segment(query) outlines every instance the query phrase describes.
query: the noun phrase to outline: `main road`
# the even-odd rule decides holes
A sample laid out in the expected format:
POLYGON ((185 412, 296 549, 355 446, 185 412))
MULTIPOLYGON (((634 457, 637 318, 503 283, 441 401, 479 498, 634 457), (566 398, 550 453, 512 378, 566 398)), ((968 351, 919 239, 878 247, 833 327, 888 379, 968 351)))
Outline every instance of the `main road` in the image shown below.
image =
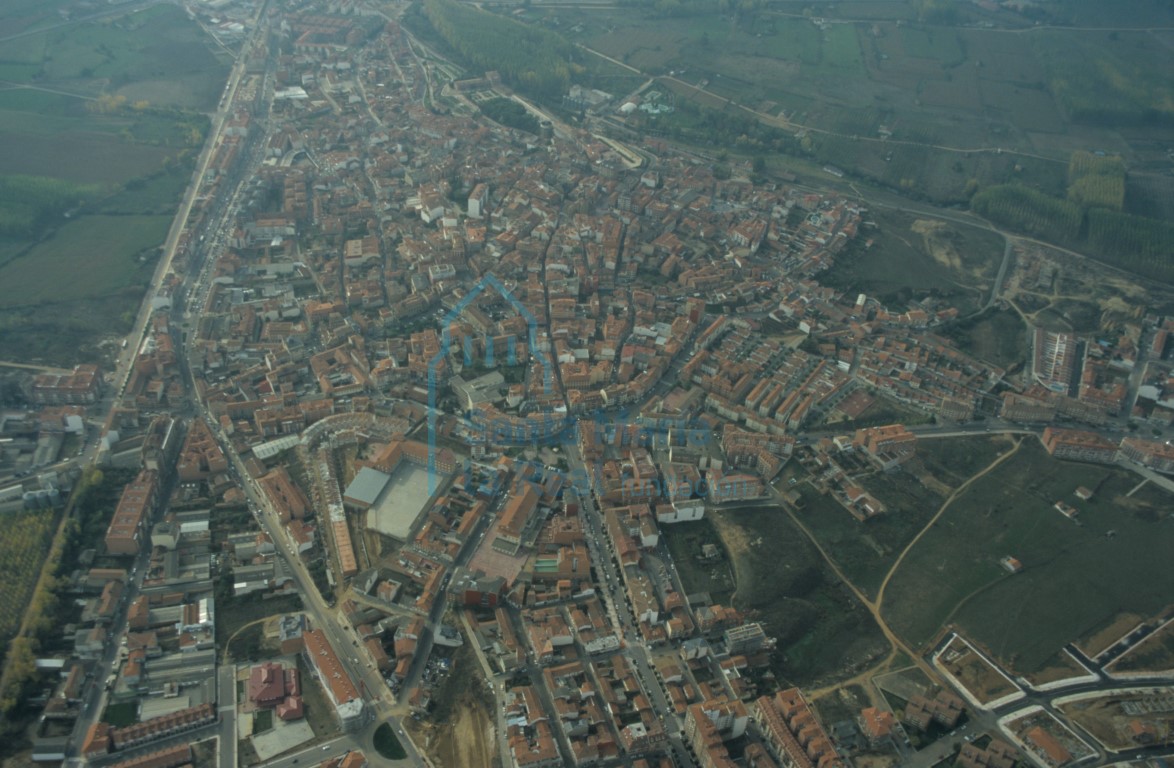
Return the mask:
MULTIPOLYGON (((116 400, 120 399, 125 389, 136 353, 142 343, 146 326, 153 313, 152 301, 171 269, 181 236, 188 226, 190 216, 204 178, 222 140, 225 125, 231 111, 239 84, 245 73, 248 56, 242 55, 236 61, 230 73, 223 98, 217 111, 212 117, 211 129, 196 163, 192 178, 162 247, 163 252, 129 336, 128 350, 118 358, 118 366, 115 374, 116 400)), ((258 34, 268 1, 259 4, 254 20, 252 35, 241 50, 246 51, 258 34)))

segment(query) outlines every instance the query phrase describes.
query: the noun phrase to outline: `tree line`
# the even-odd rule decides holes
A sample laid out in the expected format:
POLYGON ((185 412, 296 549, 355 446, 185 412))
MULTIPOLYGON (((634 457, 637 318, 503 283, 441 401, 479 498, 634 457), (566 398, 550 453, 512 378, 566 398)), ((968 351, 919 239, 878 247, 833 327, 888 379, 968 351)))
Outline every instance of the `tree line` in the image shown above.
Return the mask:
POLYGON ((1001 226, 1063 246, 1085 251, 1115 266, 1150 278, 1174 283, 1174 224, 1097 206, 1083 207, 1070 200, 1063 200, 1017 184, 1003 184, 980 190, 971 200, 971 210, 1001 226))
POLYGON ((507 98, 496 98, 480 104, 481 111, 492 120, 500 124, 533 134, 539 134, 539 123, 536 117, 530 113, 519 103, 507 98))
POLYGON ((526 25, 452 0, 425 0, 421 9, 432 27, 459 56, 472 67, 488 71, 496 70, 505 82, 521 91, 538 98, 557 101, 567 93, 571 80, 574 52, 573 45, 556 33, 526 25))

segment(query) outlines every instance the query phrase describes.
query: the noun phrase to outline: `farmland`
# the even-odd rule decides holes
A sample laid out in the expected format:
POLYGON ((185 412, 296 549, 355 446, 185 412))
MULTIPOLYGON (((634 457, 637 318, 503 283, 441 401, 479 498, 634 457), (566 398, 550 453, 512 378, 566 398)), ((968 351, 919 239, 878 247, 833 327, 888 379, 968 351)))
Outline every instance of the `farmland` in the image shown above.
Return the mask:
POLYGON ((40 567, 49 548, 54 526, 54 514, 52 510, 29 510, 8 514, 5 523, 5 535, 0 538, 0 572, 5 588, 0 595, 0 647, 7 648, 8 642, 19 627, 40 571, 40 567))
POLYGON ((38 244, 19 258, 9 261, 0 271, 0 303, 7 307, 67 301, 93 296, 104 296, 134 285, 144 285, 153 267, 156 253, 149 251, 162 243, 170 222, 169 216, 103 216, 93 215, 80 218, 61 227, 51 238, 38 244))
MULTIPOLYGON (((667 115, 632 114, 623 121, 636 131, 760 156, 782 152, 838 166, 851 178, 939 204, 966 205, 978 190, 990 190, 974 208, 1002 226, 1073 247, 1144 275, 1170 280, 1162 258, 1174 236, 1161 219, 1169 214, 1170 188, 1154 170, 1170 168, 1163 149, 1174 114, 1168 34, 1147 32, 1132 14, 1124 28, 1080 29, 1085 20, 1104 16, 1084 3, 1042 3, 1019 12, 959 4, 936 20, 919 19, 915 3, 840 3, 818 9, 786 1, 758 11, 724 6, 725 12, 685 0, 665 0, 616 9, 531 6, 516 17, 627 64, 675 95, 677 110, 667 115), (1071 154, 1080 150, 1119 157, 1129 176, 1068 181, 1065 173, 1071 154), (735 118, 738 124, 724 132, 713 125, 735 118), (1153 218, 1128 218, 1120 211, 1124 202, 1130 213, 1153 218), (1057 26, 1034 26, 1051 19, 1057 26)), ((1169 6, 1146 2, 1139 16, 1164 29, 1174 22, 1169 6)), ((628 82, 592 83, 621 97, 628 82)))
POLYGON ((6 207, 6 238, 0 245, 0 358, 37 359, 68 365, 103 357, 99 345, 104 335, 126 327, 128 307, 137 305, 169 223, 207 129, 206 111, 215 105, 227 70, 225 52, 214 49, 202 29, 178 7, 161 4, 124 14, 112 13, 88 21, 63 21, 54 4, 15 0, 0 11, 0 30, 27 33, 6 43, 0 58, 0 74, 8 82, 0 94, 0 188, 27 188, 53 192, 40 195, 36 206, 6 207))
POLYGON ((1088 632, 1123 610, 1149 615, 1163 606, 1174 592, 1174 577, 1167 558, 1174 541, 1169 525, 1170 499, 1164 496, 1125 496, 1137 480, 1122 469, 1058 461, 1049 457, 1035 440, 1024 442, 1015 461, 1003 464, 963 492, 907 556, 894 575, 886 593, 884 614, 890 626, 916 647, 931 640, 940 627, 953 623, 1010 667, 1026 674, 1038 669, 1067 642, 1088 632), (1077 507, 1080 516, 1074 522, 1052 508, 1058 499, 1077 507), (1023 562, 1023 571, 1012 575, 1001 568, 998 560, 1009 555, 1023 562), (1079 484, 1096 490, 1093 500, 1077 500, 1072 492, 1079 484))

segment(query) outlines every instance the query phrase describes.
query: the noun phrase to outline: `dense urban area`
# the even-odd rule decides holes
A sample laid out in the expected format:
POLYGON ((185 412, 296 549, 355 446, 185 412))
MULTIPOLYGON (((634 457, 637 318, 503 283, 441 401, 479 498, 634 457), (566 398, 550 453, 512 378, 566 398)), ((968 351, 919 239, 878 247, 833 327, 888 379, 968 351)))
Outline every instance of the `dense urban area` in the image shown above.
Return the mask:
MULTIPOLYGON (((574 71, 546 65, 540 33, 495 66, 467 36, 496 41, 516 21, 447 0, 425 0, 422 9, 367 0, 203 0, 175 6, 131 2, 124 9, 86 1, 63 6, 48 21, 65 26, 171 8, 225 51, 227 80, 206 125, 189 118, 165 144, 179 210, 122 217, 155 220, 159 255, 140 259, 141 287, 119 333, 70 366, 6 360, 0 412, 0 512, 6 520, 0 700, 10 761, 110 768, 397 765, 479 767, 822 768, 1168 765, 1174 726, 1174 578, 1170 508, 1174 484, 1174 293, 1055 244, 994 228, 973 216, 856 195, 836 164, 817 162, 824 186, 748 156, 680 142, 648 122, 688 107, 658 78, 575 84, 574 71), (871 291, 852 279, 904 237, 920 244, 946 288, 871 291)), ((1074 188, 1111 196, 1119 160, 1082 149, 1068 167, 1074 188)), ((147 104, 104 95, 86 109, 175 120, 147 104)), ((990 190, 973 208, 995 222, 1014 205, 990 190)), ((4 237, 40 224, 14 202, 4 237)))

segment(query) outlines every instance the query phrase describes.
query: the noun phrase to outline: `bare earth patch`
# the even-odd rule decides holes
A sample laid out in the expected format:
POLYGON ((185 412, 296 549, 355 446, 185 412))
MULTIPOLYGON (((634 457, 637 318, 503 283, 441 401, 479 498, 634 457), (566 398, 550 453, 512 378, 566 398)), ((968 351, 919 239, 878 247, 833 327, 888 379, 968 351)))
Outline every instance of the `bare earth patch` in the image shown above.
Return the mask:
POLYGON ((1076 645, 1088 656, 1092 658, 1111 647, 1114 643, 1144 620, 1142 616, 1128 612, 1119 614, 1106 626, 1091 634, 1088 638, 1077 641, 1076 645))
POLYGON ((941 234, 947 227, 945 222, 917 219, 909 226, 912 231, 922 236, 926 249, 934 259, 945 266, 958 271, 963 269, 961 258, 951 243, 942 238, 941 234))

